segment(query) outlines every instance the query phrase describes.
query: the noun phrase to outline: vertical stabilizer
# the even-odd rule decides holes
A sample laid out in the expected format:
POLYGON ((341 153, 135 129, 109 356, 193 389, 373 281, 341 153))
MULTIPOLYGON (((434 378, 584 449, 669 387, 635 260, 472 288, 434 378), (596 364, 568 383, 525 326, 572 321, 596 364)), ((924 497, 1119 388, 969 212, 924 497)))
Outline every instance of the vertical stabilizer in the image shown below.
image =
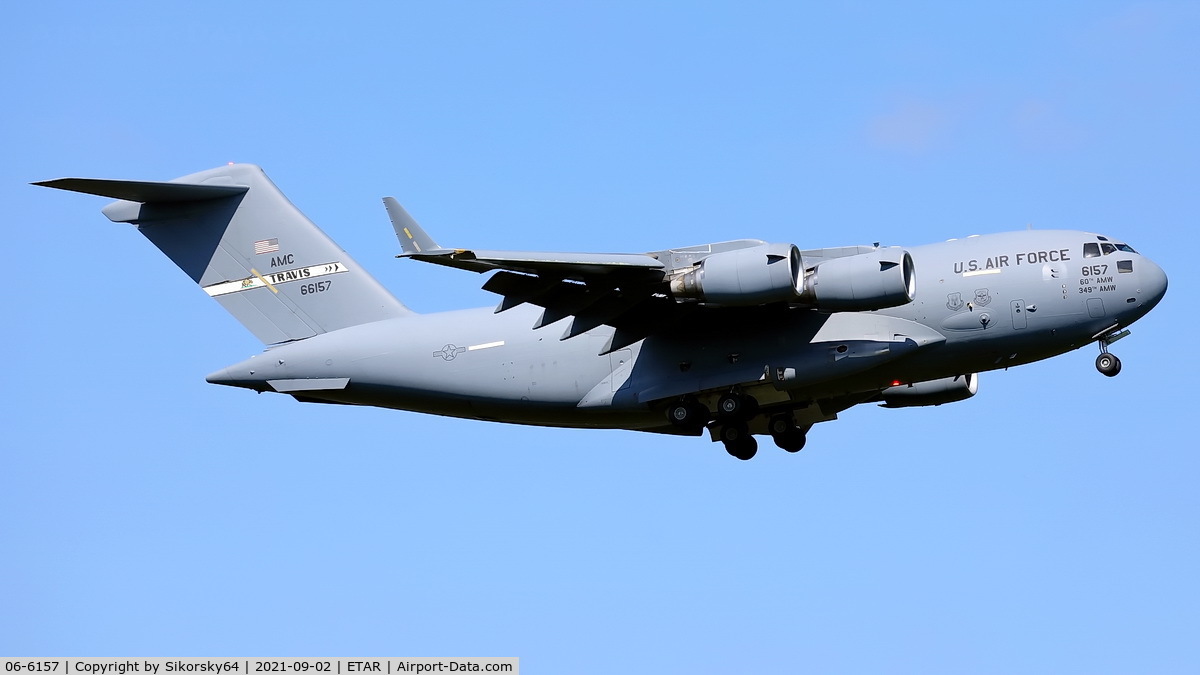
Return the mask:
POLYGON ((35 184, 120 199, 102 210, 111 221, 134 223, 145 236, 264 343, 269 344, 297 340, 359 324, 409 315, 410 311, 309 220, 282 193, 258 166, 234 163, 166 182, 65 178, 35 184))

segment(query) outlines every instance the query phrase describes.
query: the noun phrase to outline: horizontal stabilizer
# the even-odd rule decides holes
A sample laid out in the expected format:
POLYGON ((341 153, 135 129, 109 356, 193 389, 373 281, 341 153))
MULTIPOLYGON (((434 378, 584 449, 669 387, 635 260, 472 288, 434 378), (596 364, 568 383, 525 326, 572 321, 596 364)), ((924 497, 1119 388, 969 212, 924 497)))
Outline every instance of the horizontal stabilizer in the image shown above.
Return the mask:
POLYGON ((233 196, 245 193, 249 186, 192 184, 184 183, 77 178, 62 178, 53 180, 32 183, 35 185, 143 203, 167 203, 208 200, 233 196))

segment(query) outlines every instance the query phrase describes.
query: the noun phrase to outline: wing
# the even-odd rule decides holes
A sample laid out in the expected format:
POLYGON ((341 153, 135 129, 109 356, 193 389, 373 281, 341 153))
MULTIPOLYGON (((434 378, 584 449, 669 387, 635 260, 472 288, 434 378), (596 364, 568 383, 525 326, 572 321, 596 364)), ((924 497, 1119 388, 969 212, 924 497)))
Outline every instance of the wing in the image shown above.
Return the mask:
POLYGON ((796 246, 746 239, 645 253, 557 253, 446 248, 436 243, 395 200, 390 197, 383 199, 402 249, 401 257, 478 272, 495 272, 482 287, 503 297, 495 312, 502 312, 527 303, 544 308, 535 329, 569 318, 573 319, 560 339, 567 340, 602 325, 613 326, 614 334, 601 353, 618 350, 664 329, 686 330, 694 319, 702 325, 720 325, 729 310, 739 310, 735 316, 794 308, 819 308, 833 311, 878 309, 911 302, 913 293, 911 256, 901 249, 854 247, 801 252, 796 246))
POLYGON ((482 285, 485 290, 504 296, 496 309, 497 314, 527 303, 544 308, 533 327, 537 329, 570 317, 571 322, 560 339, 566 340, 603 325, 613 326, 614 333, 601 354, 628 346, 696 309, 696 302, 681 303, 670 291, 669 282, 680 264, 690 265, 698 255, 762 244, 755 239, 669 251, 638 254, 622 253, 586 253, 499 251, 442 247, 425 232, 394 198, 387 197, 384 202, 402 249, 401 257, 478 272, 497 272, 482 285))
POLYGON ((449 249, 439 246, 416 222, 394 198, 386 197, 384 202, 403 251, 399 257, 408 258, 479 272, 506 270, 531 275, 546 275, 550 277, 586 282, 610 276, 624 279, 630 277, 660 281, 663 277, 664 265, 652 254, 561 253, 449 249))

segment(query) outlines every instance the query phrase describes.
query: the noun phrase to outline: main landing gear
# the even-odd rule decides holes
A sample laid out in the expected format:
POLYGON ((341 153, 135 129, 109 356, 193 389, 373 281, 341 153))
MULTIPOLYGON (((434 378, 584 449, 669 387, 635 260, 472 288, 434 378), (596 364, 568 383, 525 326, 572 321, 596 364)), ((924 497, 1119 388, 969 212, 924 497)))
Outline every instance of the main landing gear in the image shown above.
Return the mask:
POLYGON ((768 428, 776 445, 787 452, 794 453, 800 451, 806 445, 806 430, 797 426, 793 417, 789 414, 780 414, 771 418, 768 423, 768 428))
POLYGON ((718 436, 731 456, 741 460, 749 460, 757 453, 758 443, 749 430, 748 424, 758 413, 759 408, 757 400, 751 396, 735 392, 727 392, 718 399, 718 436))
POLYGON ((670 405, 667 410, 667 417, 670 423, 690 434, 699 435, 710 419, 710 412, 707 407, 697 401, 694 397, 688 396, 670 405))
MULTIPOLYGON (((719 438, 724 444, 728 453, 737 459, 748 460, 757 453, 757 441, 748 431, 748 427, 745 421, 737 420, 724 421, 719 430, 719 438)), ((778 447, 790 453, 798 452, 805 447, 807 429, 797 426, 791 413, 774 415, 768 421, 767 426, 773 440, 778 447)))
POLYGON ((743 421, 730 421, 722 424, 719 431, 719 436, 729 454, 740 460, 748 460, 754 457, 757 452, 758 446, 757 440, 749 432, 747 424, 743 421))
MULTIPOLYGON (((758 402, 754 397, 735 391, 731 391, 720 396, 716 403, 716 419, 712 424, 715 440, 720 440, 730 455, 741 460, 751 459, 758 452, 758 442, 751 430, 752 423, 759 434, 763 432, 763 421, 758 402)), ((700 434, 709 423, 713 416, 709 409, 694 397, 687 396, 671 404, 665 412, 670 423, 688 434, 700 434)), ((765 420, 765 431, 770 434, 776 445, 788 452, 797 452, 805 446, 808 426, 798 426, 791 412, 773 414, 765 420)))

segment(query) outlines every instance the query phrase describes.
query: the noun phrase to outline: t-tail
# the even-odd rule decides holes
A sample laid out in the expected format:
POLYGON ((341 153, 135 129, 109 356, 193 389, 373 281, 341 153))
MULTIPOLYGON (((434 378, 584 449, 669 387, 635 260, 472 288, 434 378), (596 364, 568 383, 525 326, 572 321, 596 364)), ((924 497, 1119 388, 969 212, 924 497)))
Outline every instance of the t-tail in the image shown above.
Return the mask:
POLYGON ((294 206, 256 165, 232 164, 164 182, 69 178, 34 183, 38 185, 120 199, 102 209, 113 222, 131 223, 202 288, 265 344, 293 341, 355 325, 410 315, 410 311, 294 206))

